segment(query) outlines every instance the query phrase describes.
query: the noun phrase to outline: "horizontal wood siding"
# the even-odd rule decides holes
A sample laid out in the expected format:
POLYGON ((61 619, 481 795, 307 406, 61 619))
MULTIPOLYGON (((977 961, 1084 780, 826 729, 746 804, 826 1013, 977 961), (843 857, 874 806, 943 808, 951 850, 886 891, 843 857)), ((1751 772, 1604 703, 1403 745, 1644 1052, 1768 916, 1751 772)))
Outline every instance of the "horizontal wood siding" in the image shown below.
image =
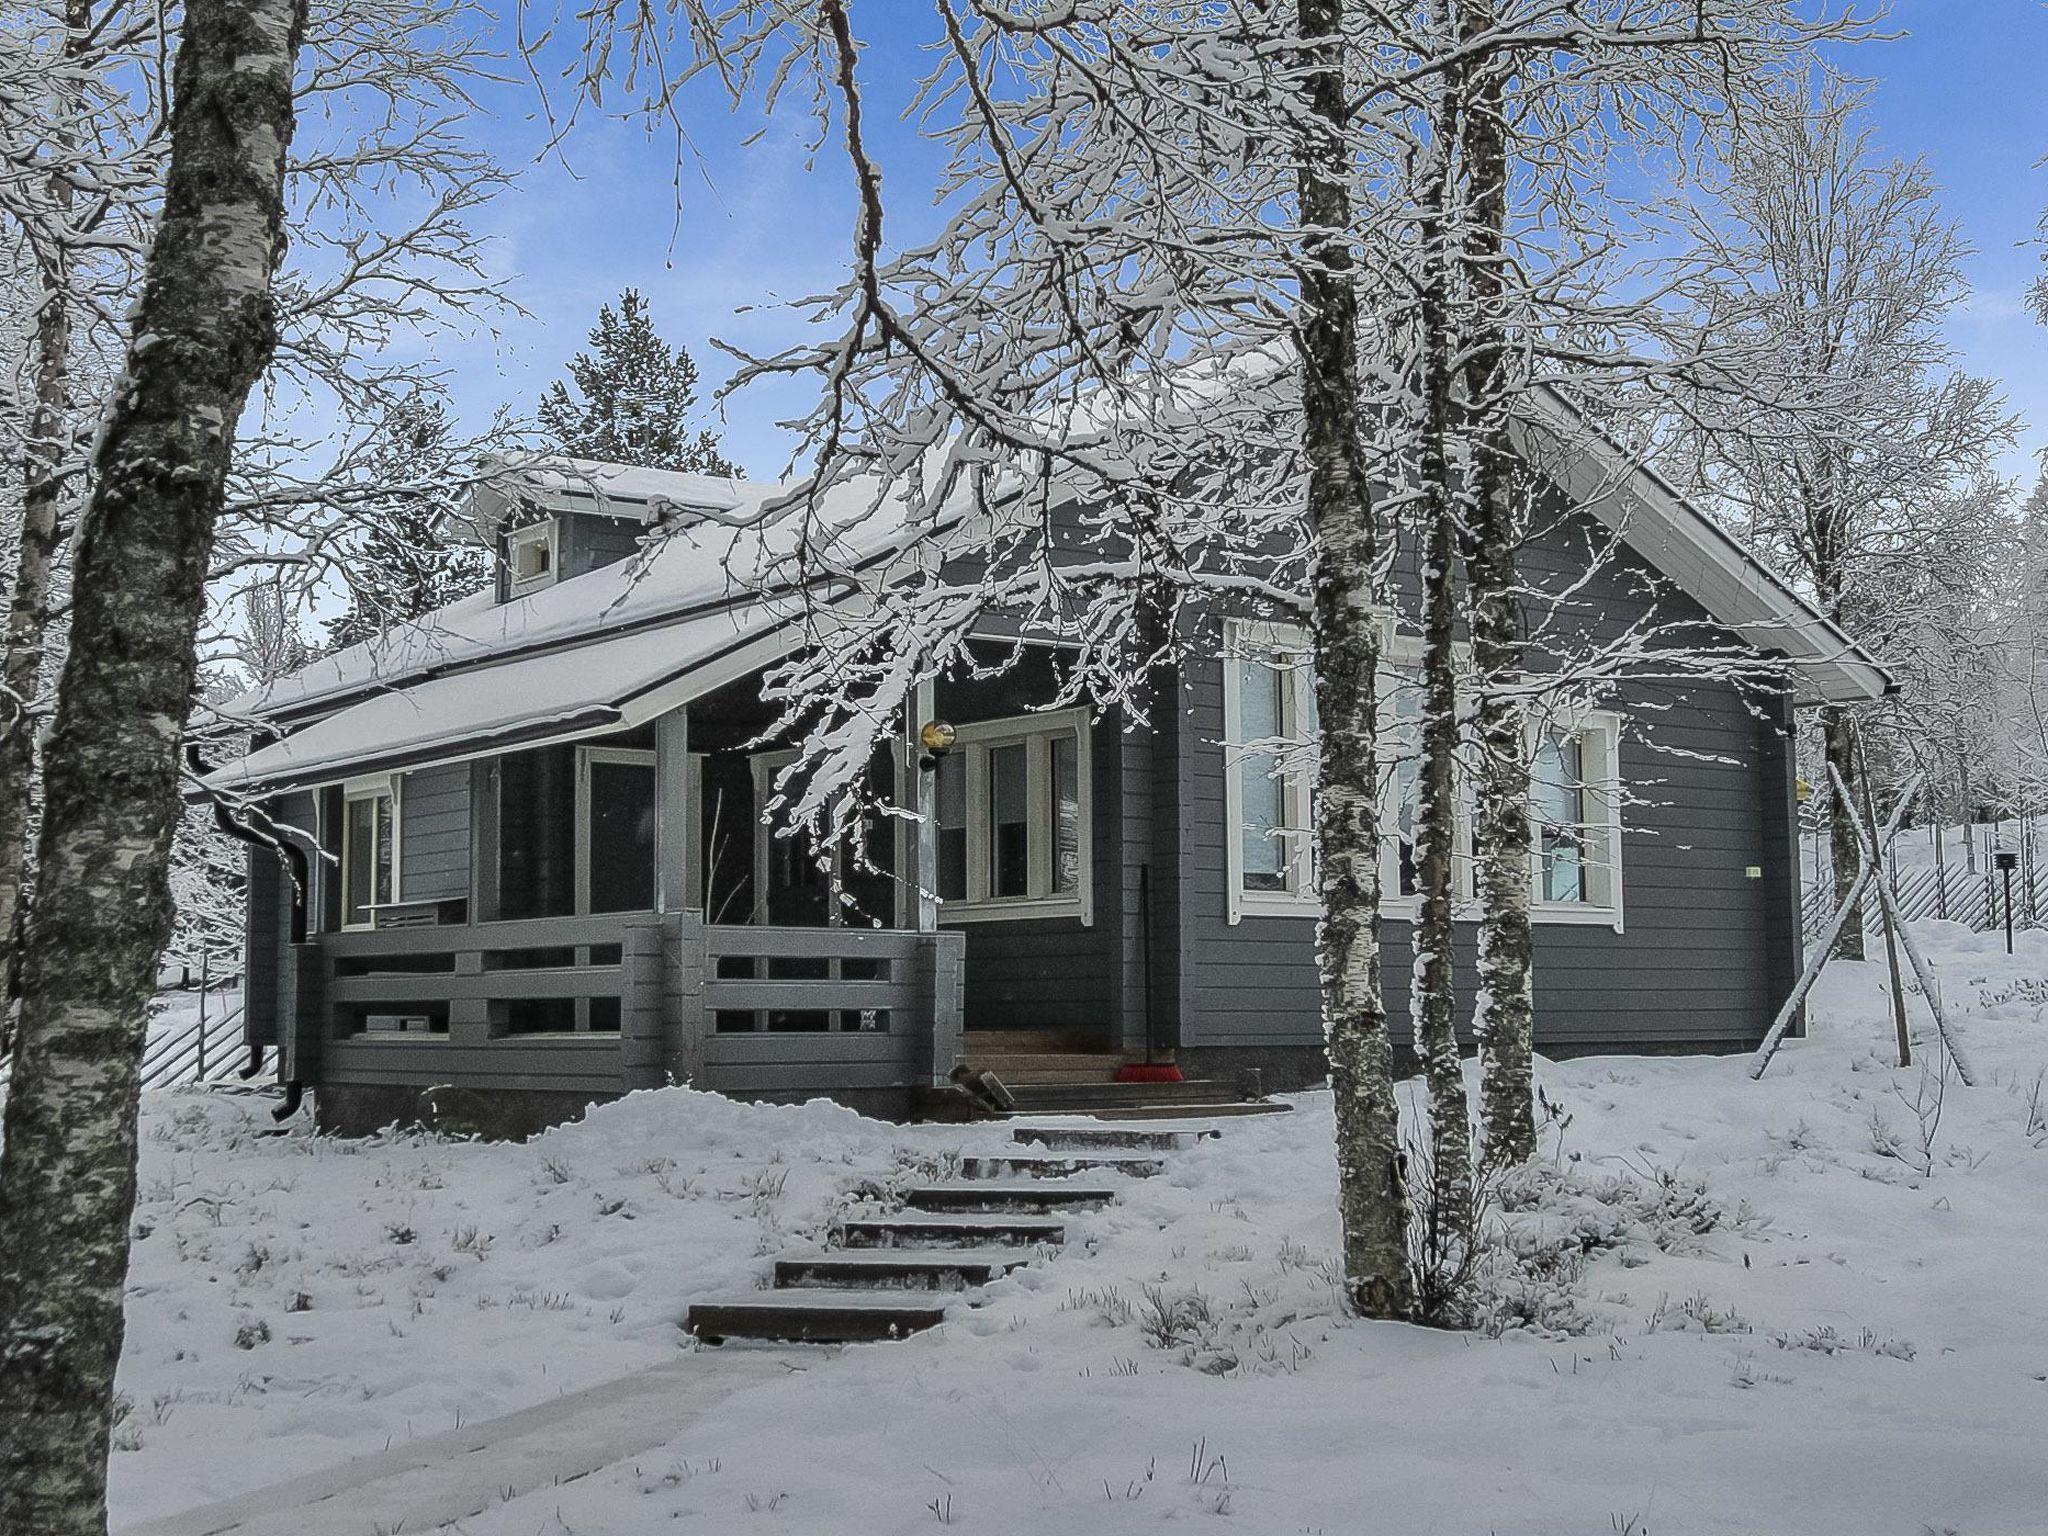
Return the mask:
MULTIPOLYGON (((1540 1047, 1679 1047, 1749 1041, 1760 1037, 1787 977, 1791 919, 1785 894, 1790 842, 1784 834, 1787 769, 1781 700, 1749 701, 1730 683, 1629 684, 1603 703, 1626 719, 1619 761, 1630 803, 1623 811, 1623 930, 1540 922, 1536 931, 1537 1039, 1540 1047), (1747 866, 1763 866, 1764 880, 1745 878, 1747 866)), ((1197 1047, 1313 1046, 1322 1040, 1313 918, 1250 916, 1227 922, 1221 661, 1190 664, 1184 685, 1180 771, 1185 995, 1180 1012, 1182 1042, 1197 1047)), ((1611 638, 1642 619, 1712 628, 1703 611, 1629 554, 1588 582, 1557 621, 1561 631, 1611 638)), ((1580 578, 1589 557, 1586 525, 1565 520, 1541 534, 1524 557, 1524 576, 1557 590, 1580 578)), ((1384 961, 1387 999, 1397 1041, 1406 1042, 1412 949, 1405 921, 1388 920, 1384 961)), ((1475 925, 1459 925, 1457 951, 1462 1015, 1470 1012, 1475 925)), ((1396 580, 1412 583, 1412 565, 1402 565, 1396 580)))
POLYGON ((562 515, 558 544, 560 564, 559 579, 566 580, 633 556, 646 529, 638 520, 614 518, 584 512, 562 515))
POLYGON ((400 792, 401 900, 410 902, 467 899, 470 894, 471 852, 471 768, 466 762, 423 769, 404 774, 400 792))
POLYGON ((471 1045, 430 1037, 384 1041, 354 1035, 324 1042, 320 1081, 338 1085, 391 1084, 423 1088, 445 1084, 470 1089, 549 1090, 613 1095, 626 1089, 619 1036, 595 1034, 587 1039, 532 1041, 506 1039, 471 1045))
POLYGON ((719 1091, 750 1096, 826 1093, 836 1089, 890 1089, 921 1080, 919 1053, 920 1033, 907 1019, 890 1032, 713 1033, 703 1043, 705 1082, 719 1091))
MULTIPOLYGON (((250 1045, 270 1046, 279 1043, 290 1016, 290 979, 286 962, 291 933, 291 914, 294 894, 289 868, 275 852, 253 846, 248 849, 247 905, 245 911, 244 973, 244 1037, 250 1045)), ((310 838, 314 833, 315 812, 312 794, 301 792, 275 798, 263 807, 273 822, 282 827, 301 829, 310 838)))

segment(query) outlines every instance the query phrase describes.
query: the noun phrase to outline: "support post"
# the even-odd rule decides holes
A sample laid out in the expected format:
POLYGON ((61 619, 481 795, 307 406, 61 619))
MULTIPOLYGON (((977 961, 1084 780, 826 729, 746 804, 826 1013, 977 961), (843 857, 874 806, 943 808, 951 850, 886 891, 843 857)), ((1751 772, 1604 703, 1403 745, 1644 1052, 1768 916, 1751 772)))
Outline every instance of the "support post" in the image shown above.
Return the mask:
POLYGON ((673 915, 689 910, 691 864, 697 856, 698 829, 690 824, 688 707, 679 707, 656 720, 656 911, 673 915))
POLYGON ((684 913, 663 925, 663 1010, 667 1074, 676 1081, 713 1089, 717 1084, 704 1081, 705 1038, 713 1025, 706 1006, 706 984, 709 961, 706 926, 696 913, 684 913))
POLYGON ((964 1017, 962 1000, 963 984, 964 935, 931 933, 917 937, 917 969, 920 1010, 930 1021, 930 1049, 926 1065, 928 1080, 934 1087, 947 1085, 960 1056, 964 1017))

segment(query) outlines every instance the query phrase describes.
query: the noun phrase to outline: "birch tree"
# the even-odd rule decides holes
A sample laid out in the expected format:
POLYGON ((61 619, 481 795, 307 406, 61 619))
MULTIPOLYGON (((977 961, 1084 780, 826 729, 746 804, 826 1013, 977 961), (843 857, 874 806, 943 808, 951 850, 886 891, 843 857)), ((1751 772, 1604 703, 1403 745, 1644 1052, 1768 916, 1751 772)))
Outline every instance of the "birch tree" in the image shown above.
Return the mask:
MULTIPOLYGON (((777 94, 811 79, 841 137, 858 199, 850 280, 807 306, 835 325, 829 341, 750 361, 740 379, 811 377, 820 403, 801 422, 817 459, 809 490, 778 511, 800 529, 797 565, 865 585, 872 606, 776 678, 789 720, 810 746, 792 814, 827 815, 921 678, 965 656, 969 632, 989 612, 1075 639, 1062 696, 1134 713, 1176 706, 1149 694, 1159 664, 1216 648, 1212 600, 1311 625, 1321 734, 1315 803, 1324 1019, 1337 1105, 1339 1192, 1350 1294, 1366 1316, 1407 1316, 1413 1306, 1405 1183, 1379 952, 1378 627, 1384 553, 1362 433, 1354 84, 1365 68, 1357 7, 1343 0, 1235 10, 1196 4, 1028 15, 969 0, 938 5, 938 62, 913 103, 948 150, 957 200, 939 237, 888 257, 881 172, 867 145, 858 47, 845 9, 827 0, 805 24, 807 68, 774 71, 777 94), (905 553, 884 582, 847 566, 844 537, 887 504, 905 553), (1082 538, 1070 556, 1054 555, 1053 497, 1077 497, 1082 538)), ((623 21, 606 48, 638 57, 662 40, 623 21)), ((663 80, 696 66, 669 60, 663 80)))
MULTIPOLYGON (((475 75, 491 66, 471 0, 318 0, 310 7, 298 91, 313 121, 288 166, 287 192, 296 238, 278 284, 279 334, 256 419, 242 424, 213 571, 216 577, 283 560, 310 581, 337 568, 322 552, 362 523, 366 497, 342 488, 366 473, 366 434, 354 431, 435 382, 436 364, 396 360, 386 349, 397 336, 486 316, 501 303, 466 221, 503 182, 502 172, 458 132, 475 75)), ((1 675, 8 709, 0 712, 0 982, 11 964, 29 867, 34 732, 47 724, 64 638, 63 589, 72 541, 91 490, 90 445, 119 376, 124 324, 147 233, 161 210, 170 11, 131 0, 66 0, 19 8, 24 25, 0 37, 0 133, 11 150, 0 176, 0 233, 26 254, 36 277, 14 301, 21 334, 5 360, 17 401, 0 419, 29 467, 1 675)))
POLYGON ((77 550, 70 645, 45 770, 37 913, 23 950, 20 1034, 0 1156, 0 1527, 66 1536, 105 1532, 105 1472, 135 1183, 137 1083, 147 1002, 171 921, 167 864, 178 804, 178 731, 190 702, 212 534, 223 503, 236 423, 276 344, 273 274, 282 254, 286 160, 294 123, 293 73, 306 15, 299 0, 187 0, 175 55, 165 197, 146 261, 123 383, 95 449, 87 527, 77 550))

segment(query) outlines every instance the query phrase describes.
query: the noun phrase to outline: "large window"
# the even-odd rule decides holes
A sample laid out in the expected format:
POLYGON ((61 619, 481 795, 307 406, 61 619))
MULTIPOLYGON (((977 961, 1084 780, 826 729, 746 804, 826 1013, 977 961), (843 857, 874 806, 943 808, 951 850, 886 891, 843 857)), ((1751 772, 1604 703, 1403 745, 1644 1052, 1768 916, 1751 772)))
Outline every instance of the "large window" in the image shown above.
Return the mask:
POLYGON ((1225 691, 1230 921, 1255 912, 1297 914, 1316 909, 1312 861, 1312 795, 1316 722, 1312 668, 1305 634, 1291 627, 1233 622, 1227 628, 1225 691))
POLYGON ((1068 711, 959 725, 955 746, 939 759, 933 772, 938 891, 942 920, 1069 915, 1090 919, 1088 724, 1085 711, 1068 711))
POLYGON ((497 764, 497 916, 510 920, 652 909, 654 903, 657 808, 655 757, 653 751, 623 748, 555 746, 506 755, 497 764))
POLYGON ((394 780, 384 778, 349 783, 344 790, 341 859, 342 927, 352 929, 373 927, 377 908, 396 902, 398 889, 398 839, 394 780))
MULTIPOLYGON (((1228 627, 1224 671, 1228 823, 1226 843, 1228 920, 1260 915, 1307 915, 1317 911, 1312 854, 1315 712, 1307 636, 1289 626, 1232 622, 1228 627)), ((1533 914, 1538 921, 1621 924, 1619 718, 1597 710, 1531 732, 1533 914)), ((1414 917, 1419 889, 1417 858, 1422 701, 1419 646, 1396 635, 1385 646, 1385 665, 1379 677, 1383 907, 1389 917, 1414 917)), ((1470 787, 1460 772, 1453 891, 1468 919, 1473 888, 1470 787)))

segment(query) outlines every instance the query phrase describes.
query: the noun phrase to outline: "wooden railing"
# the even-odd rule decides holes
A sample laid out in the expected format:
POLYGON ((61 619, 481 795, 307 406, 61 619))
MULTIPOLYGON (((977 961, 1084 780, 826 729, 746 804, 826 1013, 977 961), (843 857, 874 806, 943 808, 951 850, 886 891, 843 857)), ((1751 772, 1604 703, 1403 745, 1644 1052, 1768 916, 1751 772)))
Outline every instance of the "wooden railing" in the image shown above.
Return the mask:
POLYGON ((943 1080, 958 1058, 962 1012, 963 935, 874 929, 691 926, 684 931, 695 964, 687 965, 683 1026, 678 1044, 698 1081, 720 1091, 781 1096, 927 1085, 943 1080))
POLYGON ((617 1092, 678 1080, 737 1094, 784 1097, 913 1087, 942 1080, 958 1059, 964 942, 961 936, 887 930, 708 926, 695 917, 645 913, 398 928, 324 935, 293 950, 292 1020, 283 1033, 287 1076, 311 1083, 386 1083, 617 1092), (377 1015, 426 1020, 426 1029, 368 1028, 377 1015), (551 1012, 564 1027, 534 1027, 551 1012))
POLYGON ((599 917, 557 918, 385 929, 324 935, 295 951, 295 1023, 287 1042, 287 1074, 308 1081, 437 1084, 455 1079, 472 1086, 606 1092, 656 1085, 664 1080, 662 1016, 665 991, 663 921, 651 914, 610 914, 599 917), (424 1030, 375 1029, 378 1015, 426 1020, 424 1030))

